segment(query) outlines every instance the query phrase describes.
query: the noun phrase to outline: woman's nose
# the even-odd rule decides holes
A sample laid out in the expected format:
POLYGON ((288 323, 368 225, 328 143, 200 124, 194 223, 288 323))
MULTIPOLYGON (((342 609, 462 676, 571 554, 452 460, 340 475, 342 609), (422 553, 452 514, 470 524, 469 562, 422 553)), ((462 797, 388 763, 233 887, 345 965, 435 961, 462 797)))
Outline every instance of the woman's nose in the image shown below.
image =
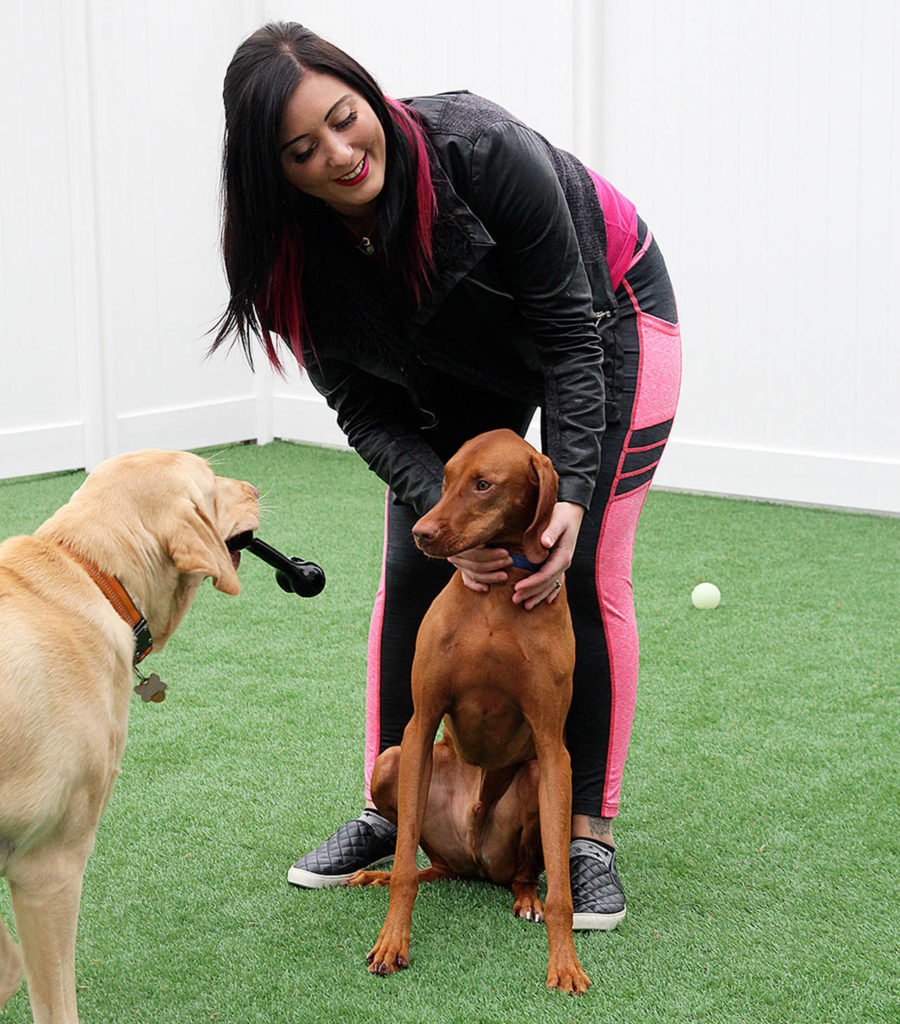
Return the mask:
POLYGON ((353 157, 353 147, 348 141, 341 139, 331 139, 326 150, 326 158, 329 165, 338 168, 347 168, 353 157))

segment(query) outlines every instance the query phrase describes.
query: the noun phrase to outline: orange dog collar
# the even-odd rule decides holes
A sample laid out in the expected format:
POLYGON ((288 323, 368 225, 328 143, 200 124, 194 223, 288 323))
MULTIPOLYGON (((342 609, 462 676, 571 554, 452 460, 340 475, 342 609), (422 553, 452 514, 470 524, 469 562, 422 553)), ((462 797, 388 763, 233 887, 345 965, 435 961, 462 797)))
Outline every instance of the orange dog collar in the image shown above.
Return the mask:
POLYGON ((139 663, 152 651, 153 639, 147 622, 118 579, 105 573, 60 545, 62 550, 81 565, 89 574, 122 619, 131 626, 135 641, 134 666, 139 663))

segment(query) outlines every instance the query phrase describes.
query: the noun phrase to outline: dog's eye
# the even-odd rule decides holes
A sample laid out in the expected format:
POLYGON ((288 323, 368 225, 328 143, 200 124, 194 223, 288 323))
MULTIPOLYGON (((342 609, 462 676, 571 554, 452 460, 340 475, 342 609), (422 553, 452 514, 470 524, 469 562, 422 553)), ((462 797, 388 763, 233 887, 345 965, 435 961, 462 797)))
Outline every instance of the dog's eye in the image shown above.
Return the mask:
POLYGON ((477 491, 485 491, 491 488, 492 484, 488 481, 484 479, 478 479, 476 486, 477 491))

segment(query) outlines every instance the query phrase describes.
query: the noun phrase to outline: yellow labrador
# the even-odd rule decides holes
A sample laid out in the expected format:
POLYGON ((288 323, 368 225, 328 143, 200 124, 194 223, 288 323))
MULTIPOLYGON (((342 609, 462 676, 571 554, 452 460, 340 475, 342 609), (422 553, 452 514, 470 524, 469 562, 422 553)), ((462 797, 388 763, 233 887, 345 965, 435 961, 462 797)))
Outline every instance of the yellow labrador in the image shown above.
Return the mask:
POLYGON ((23 961, 35 1023, 77 1024, 74 947, 84 868, 122 760, 136 662, 145 652, 161 650, 188 609, 204 577, 211 576, 217 589, 235 596, 240 588, 236 572, 239 555, 228 552, 225 541, 237 534, 258 529, 258 492, 251 484, 216 476, 205 460, 189 453, 151 450, 111 458, 93 471, 67 504, 30 536, 13 537, 0 545, 0 874, 8 878, 22 955, 0 920, 0 1008, 20 986, 23 961))

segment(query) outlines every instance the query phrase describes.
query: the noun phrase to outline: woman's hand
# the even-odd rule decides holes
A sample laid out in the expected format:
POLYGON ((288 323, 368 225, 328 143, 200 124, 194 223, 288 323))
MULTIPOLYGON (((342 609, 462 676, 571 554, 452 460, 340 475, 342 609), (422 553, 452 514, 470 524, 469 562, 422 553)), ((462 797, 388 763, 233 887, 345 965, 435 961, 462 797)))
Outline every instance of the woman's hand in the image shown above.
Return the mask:
POLYGON ((465 551, 447 559, 450 563, 460 570, 464 584, 477 592, 487 592, 492 584, 505 582, 508 577, 505 571, 513 562, 506 550, 482 546, 465 551))
MULTIPOLYGON (((551 552, 538 571, 517 582, 512 602, 519 604, 523 603, 528 611, 544 600, 553 602, 561 589, 556 585, 570 565, 584 512, 583 506, 563 501, 556 504, 550 521, 541 538, 541 544, 551 552)), ((499 548, 477 547, 451 557, 447 560, 461 571, 464 584, 476 592, 487 592, 491 585, 505 582, 508 578, 507 569, 513 563, 507 551, 499 548)))
POLYGON ((553 602, 558 595, 562 578, 571 563, 585 508, 577 504, 559 501, 555 506, 550 522, 541 537, 541 544, 550 551, 549 556, 538 571, 519 581, 514 588, 513 602, 519 604, 524 603, 526 610, 531 610, 542 601, 553 602))

